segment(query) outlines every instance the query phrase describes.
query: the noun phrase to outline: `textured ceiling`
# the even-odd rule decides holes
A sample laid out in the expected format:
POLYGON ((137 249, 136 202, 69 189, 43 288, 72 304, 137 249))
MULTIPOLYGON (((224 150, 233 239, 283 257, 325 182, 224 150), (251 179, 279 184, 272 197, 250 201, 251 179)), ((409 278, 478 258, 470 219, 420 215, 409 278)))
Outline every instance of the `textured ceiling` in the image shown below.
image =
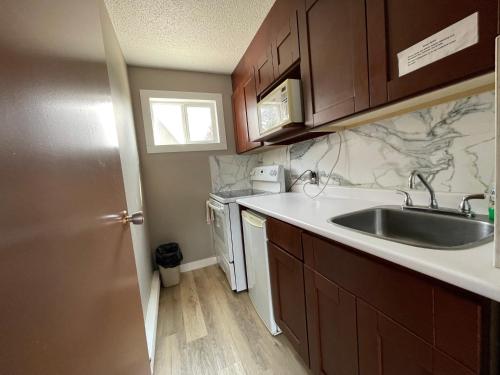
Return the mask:
POLYGON ((221 73, 231 73, 242 56, 275 0, 105 0, 127 63, 131 65, 221 73))

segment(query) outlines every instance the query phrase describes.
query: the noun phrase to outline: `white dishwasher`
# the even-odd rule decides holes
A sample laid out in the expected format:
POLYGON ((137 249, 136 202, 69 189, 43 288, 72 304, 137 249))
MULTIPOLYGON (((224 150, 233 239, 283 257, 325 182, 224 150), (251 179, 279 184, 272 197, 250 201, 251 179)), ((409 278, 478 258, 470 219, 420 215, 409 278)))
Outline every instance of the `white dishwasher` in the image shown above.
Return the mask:
POLYGON ((250 211, 246 210, 241 213, 243 221, 243 229, 248 291, 251 301, 260 317, 272 335, 276 335, 282 332, 275 321, 273 312, 269 268, 267 246, 266 219, 250 211))

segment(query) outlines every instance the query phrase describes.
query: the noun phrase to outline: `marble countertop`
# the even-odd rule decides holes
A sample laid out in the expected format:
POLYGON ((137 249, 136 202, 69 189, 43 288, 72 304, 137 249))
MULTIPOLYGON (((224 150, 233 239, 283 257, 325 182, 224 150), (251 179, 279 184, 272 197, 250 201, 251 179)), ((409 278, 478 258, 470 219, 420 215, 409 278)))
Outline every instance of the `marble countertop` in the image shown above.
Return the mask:
POLYGON ((344 244, 389 261, 500 302, 500 269, 493 267, 494 251, 494 246, 492 242, 470 249, 453 251, 438 250, 419 248, 394 242, 376 238, 331 224, 327 220, 331 217, 371 207, 393 203, 385 200, 381 201, 370 199, 365 195, 360 198, 335 196, 323 196, 313 200, 302 193, 295 192, 238 199, 237 203, 256 211, 302 228, 308 231, 344 244))

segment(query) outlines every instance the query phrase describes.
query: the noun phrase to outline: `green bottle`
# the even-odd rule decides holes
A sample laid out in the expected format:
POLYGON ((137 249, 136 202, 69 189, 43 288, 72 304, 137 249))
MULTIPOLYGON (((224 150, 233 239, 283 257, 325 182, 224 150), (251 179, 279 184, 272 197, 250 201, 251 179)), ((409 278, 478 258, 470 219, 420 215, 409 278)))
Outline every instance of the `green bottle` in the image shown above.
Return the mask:
POLYGON ((488 212, 489 220, 493 222, 495 217, 495 208, 496 194, 496 190, 494 186, 493 188, 491 188, 489 196, 489 203, 488 212))

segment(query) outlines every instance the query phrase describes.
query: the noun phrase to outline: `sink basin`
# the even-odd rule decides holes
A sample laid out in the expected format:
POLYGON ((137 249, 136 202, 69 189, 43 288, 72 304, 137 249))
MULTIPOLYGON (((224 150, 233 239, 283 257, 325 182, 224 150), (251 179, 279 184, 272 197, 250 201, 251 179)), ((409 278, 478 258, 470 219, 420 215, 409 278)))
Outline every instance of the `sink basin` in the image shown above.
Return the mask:
POLYGON ((478 215, 472 218, 442 214, 440 213, 403 209, 399 206, 383 206, 363 210, 330 218, 330 222, 365 234, 388 240, 419 247, 446 250, 455 250, 471 248, 493 240, 494 226, 485 215, 478 215))

